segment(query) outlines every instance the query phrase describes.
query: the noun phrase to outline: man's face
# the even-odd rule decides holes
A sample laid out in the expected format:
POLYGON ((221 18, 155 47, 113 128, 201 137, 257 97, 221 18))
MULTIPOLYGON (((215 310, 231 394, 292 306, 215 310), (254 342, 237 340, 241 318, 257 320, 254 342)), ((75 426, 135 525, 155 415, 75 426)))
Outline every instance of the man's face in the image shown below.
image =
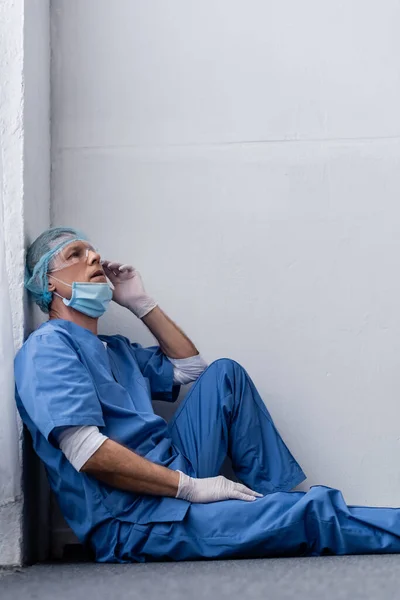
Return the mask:
POLYGON ((65 246, 59 254, 54 259, 49 270, 49 277, 50 291, 55 291, 62 296, 69 299, 72 294, 71 287, 60 282, 71 285, 75 282, 107 283, 107 280, 100 262, 101 258, 99 254, 89 243, 82 241, 75 241, 65 246))

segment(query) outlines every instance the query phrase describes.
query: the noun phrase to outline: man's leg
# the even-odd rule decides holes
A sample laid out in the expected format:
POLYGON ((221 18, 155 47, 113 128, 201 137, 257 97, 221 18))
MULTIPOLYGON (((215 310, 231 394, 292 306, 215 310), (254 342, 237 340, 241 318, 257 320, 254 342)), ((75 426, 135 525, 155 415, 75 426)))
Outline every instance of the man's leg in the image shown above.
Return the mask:
POLYGON ((203 558, 269 557, 305 555, 388 553, 400 553, 400 509, 357 507, 347 507, 340 491, 316 485, 307 492, 279 492, 267 495, 253 502, 230 500, 207 504, 192 504, 184 520, 176 523, 159 523, 142 527, 142 541, 133 554, 133 533, 137 537, 139 531, 133 531, 131 525, 122 525, 121 535, 124 551, 117 557, 121 562, 161 560, 190 560, 203 558))
POLYGON ((211 364, 195 384, 178 410, 169 427, 173 443, 190 461, 198 478, 218 475, 226 455, 230 456, 235 473, 244 484, 258 492, 266 494, 278 491, 288 491, 305 479, 305 475, 277 431, 270 415, 246 371, 237 363, 228 359, 221 359, 211 364))

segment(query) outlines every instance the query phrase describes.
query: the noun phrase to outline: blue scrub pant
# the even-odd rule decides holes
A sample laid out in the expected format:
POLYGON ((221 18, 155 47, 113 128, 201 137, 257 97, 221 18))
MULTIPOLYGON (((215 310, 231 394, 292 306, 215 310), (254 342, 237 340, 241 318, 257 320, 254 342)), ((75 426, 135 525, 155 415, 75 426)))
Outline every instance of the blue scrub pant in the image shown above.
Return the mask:
POLYGON ((348 507, 339 491, 321 486, 312 487, 309 492, 289 492, 306 477, 279 435, 267 410, 250 378, 240 365, 228 359, 222 359, 213 363, 198 380, 179 409, 170 425, 170 432, 174 445, 189 459, 198 477, 217 476, 226 455, 230 455, 235 473, 244 484, 266 496, 251 502, 233 500, 204 504, 191 504, 183 521, 142 525, 123 524, 121 531, 121 554, 116 558, 120 561, 183 560, 210 558, 272 557, 283 556, 337 554, 400 553, 400 509, 386 508, 348 507))

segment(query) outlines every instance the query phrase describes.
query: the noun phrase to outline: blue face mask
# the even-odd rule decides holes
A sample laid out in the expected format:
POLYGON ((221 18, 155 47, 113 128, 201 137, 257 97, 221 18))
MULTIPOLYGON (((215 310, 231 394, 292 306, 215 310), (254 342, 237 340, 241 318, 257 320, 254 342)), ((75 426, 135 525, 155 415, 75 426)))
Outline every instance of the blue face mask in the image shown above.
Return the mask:
POLYGON ((62 298, 65 305, 91 317, 96 318, 100 317, 106 312, 113 295, 112 289, 108 283, 93 283, 75 282, 71 285, 52 276, 50 277, 72 288, 72 295, 70 299, 66 299, 56 292, 52 292, 62 298))

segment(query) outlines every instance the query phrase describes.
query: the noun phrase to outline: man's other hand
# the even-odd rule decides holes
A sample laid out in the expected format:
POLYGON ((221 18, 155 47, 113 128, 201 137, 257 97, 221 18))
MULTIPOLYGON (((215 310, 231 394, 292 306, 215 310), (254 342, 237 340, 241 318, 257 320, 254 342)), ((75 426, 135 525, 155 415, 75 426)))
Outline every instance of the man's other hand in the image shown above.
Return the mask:
POLYGON ((233 482, 222 476, 207 478, 192 478, 179 471, 180 475, 179 487, 176 497, 182 499, 195 503, 206 503, 220 501, 230 499, 236 499, 246 501, 253 501, 262 495, 248 488, 242 484, 233 482))

